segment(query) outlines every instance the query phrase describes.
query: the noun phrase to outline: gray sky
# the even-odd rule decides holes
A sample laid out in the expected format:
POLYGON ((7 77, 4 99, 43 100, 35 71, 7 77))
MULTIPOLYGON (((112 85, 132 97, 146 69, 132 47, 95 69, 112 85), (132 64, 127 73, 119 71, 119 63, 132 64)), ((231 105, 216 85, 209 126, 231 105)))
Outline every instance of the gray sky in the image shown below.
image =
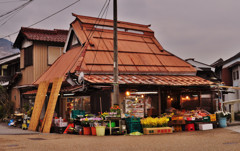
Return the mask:
MULTIPOLYGON (((195 58, 196 60, 210 64, 220 58, 227 59, 238 53, 240 50, 240 21, 239 17, 240 11, 240 0, 118 0, 118 20, 144 24, 152 24, 151 29, 155 32, 155 36, 164 48, 174 54, 183 59, 191 58, 195 58)), ((0 27, 0 37, 4 36, 19 30, 22 26, 26 27, 63 8, 76 0, 35 0, 14 16, 7 23, 0 27)), ((105 1, 106 0, 81 0, 80 2, 47 20, 32 27, 34 28, 53 29, 68 29, 70 24, 74 19, 71 13, 82 15, 97 17, 105 1)), ((0 15, 24 3, 19 0, 21 2, 1 3, 1 2, 12 1, 18 1, 16 0, 0 0, 0 10, 0 15)), ((107 18, 112 19, 112 4, 111 2, 107 18)), ((17 35, 14 35, 9 38, 14 42, 17 35)))

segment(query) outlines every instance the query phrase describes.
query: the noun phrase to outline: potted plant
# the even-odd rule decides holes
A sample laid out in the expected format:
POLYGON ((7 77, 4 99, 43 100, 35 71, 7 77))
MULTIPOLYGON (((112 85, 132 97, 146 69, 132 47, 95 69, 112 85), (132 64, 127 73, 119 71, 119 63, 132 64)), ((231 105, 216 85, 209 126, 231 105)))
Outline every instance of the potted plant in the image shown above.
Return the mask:
POLYGON ((81 119, 81 124, 83 127, 83 134, 86 135, 90 135, 91 131, 89 122, 88 118, 85 118, 81 119))

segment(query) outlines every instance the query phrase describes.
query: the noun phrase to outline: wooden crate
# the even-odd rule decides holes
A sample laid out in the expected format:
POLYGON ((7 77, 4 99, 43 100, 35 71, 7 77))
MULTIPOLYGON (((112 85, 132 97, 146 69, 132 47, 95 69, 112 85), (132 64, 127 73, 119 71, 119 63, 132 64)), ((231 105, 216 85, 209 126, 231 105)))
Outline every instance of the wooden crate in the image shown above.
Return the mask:
POLYGON ((143 128, 143 133, 146 135, 152 135, 161 134, 172 133, 173 131, 171 127, 157 127, 155 128, 143 128))

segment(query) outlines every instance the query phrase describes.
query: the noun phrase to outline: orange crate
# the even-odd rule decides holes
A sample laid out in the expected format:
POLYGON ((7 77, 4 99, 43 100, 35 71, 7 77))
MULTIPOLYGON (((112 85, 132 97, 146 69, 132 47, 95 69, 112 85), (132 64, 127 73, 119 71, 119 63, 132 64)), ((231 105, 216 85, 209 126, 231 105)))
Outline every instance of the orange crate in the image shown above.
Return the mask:
POLYGON ((210 115, 210 119, 212 122, 216 121, 216 114, 210 114, 209 117, 210 115))

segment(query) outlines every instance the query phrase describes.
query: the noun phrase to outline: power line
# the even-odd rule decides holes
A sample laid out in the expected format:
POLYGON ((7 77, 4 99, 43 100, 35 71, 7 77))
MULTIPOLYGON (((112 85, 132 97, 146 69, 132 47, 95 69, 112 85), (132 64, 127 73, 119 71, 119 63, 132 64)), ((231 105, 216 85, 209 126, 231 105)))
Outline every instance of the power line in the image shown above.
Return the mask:
POLYGON ((21 9, 26 6, 34 0, 29 0, 29 1, 21 5, 16 8, 15 8, 12 10, 1 15, 0 14, 0 18, 12 13, 20 9, 21 9))
POLYGON ((0 2, 1 3, 11 3, 16 2, 27 1, 29 0, 9 0, 11 1, 0 2))
MULTIPOLYGON (((81 1, 82 0, 78 0, 74 2, 69 5, 54 13, 42 19, 41 20, 34 23, 26 27, 31 27, 43 21, 45 21, 45 20, 50 18, 59 13, 68 8, 77 3, 81 1)), ((18 33, 19 31, 20 30, 17 31, 12 33, 8 35, 2 37, 0 38, 4 38, 18 33)))
MULTIPOLYGON (((106 8, 108 11, 108 8, 110 0, 106 0, 97 18, 94 24, 94 25, 98 24, 101 20, 103 16, 106 11, 106 8), (107 3, 108 1, 108 5, 107 3), (103 11, 103 15, 102 13, 103 11)), ((95 27, 93 26, 90 31, 87 37, 87 39, 84 43, 86 44, 79 50, 85 49, 87 47, 87 43, 86 42, 90 43, 89 42, 89 40, 92 38, 93 34, 96 30, 97 29, 93 30, 95 27)), ((76 57, 80 58, 79 57, 83 54, 81 52, 78 57, 77 55, 76 57)), ((69 71, 71 71, 74 66, 73 65, 69 71)), ((76 59, 75 64, 77 61, 76 59)))

